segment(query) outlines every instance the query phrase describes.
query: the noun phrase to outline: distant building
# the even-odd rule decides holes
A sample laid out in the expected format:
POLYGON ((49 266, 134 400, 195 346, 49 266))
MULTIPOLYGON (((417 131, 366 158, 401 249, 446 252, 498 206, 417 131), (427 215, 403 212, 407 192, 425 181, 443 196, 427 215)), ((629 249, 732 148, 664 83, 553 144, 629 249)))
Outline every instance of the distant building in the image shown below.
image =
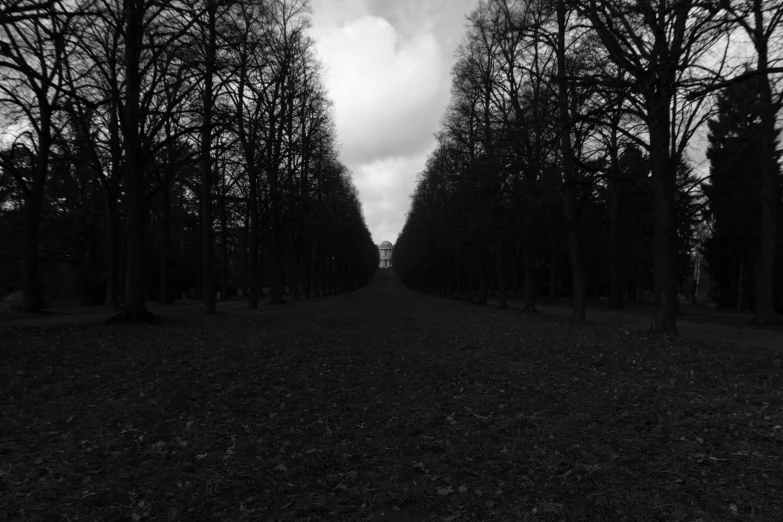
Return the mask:
POLYGON ((380 255, 380 261, 379 268, 392 268, 392 257, 393 245, 389 241, 384 241, 378 246, 380 255))

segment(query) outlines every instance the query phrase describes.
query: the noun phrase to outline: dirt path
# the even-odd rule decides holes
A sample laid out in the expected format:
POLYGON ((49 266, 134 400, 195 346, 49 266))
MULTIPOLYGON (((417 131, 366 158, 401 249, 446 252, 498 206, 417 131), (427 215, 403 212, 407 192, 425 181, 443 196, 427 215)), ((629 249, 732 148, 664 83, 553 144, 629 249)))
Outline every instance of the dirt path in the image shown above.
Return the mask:
POLYGON ((0 511, 13 519, 289 521, 506 521, 555 522, 563 520, 683 521, 780 520, 783 470, 780 354, 685 336, 673 339, 603 324, 576 324, 555 315, 523 313, 414 293, 393 280, 381 279, 353 293, 249 311, 241 301, 218 304, 220 315, 205 316, 197 303, 152 309, 174 320, 152 325, 104 326, 102 320, 111 312, 63 315, 0 323, 0 511))
MULTIPOLYGON (((710 322, 694 322, 681 318, 677 323, 680 336, 725 342, 774 350, 783 351, 783 332, 757 328, 751 325, 717 324, 710 322)), ((349 294, 354 302, 356 297, 372 309, 380 310, 378 320, 393 317, 393 309, 398 306, 411 307, 406 299, 414 295, 421 299, 434 299, 441 307, 471 306, 463 301, 450 301, 432 296, 418 295, 403 287, 395 278, 391 269, 379 270, 378 276, 371 285, 355 294, 349 294)), ((103 307, 58 306, 41 314, 29 315, 18 313, 6 313, 0 316, 0 324, 39 326, 72 324, 76 325, 99 324, 116 314, 116 310, 103 307)), ((644 310, 608 310, 587 308, 587 321, 618 326, 637 331, 645 332, 649 330, 650 318, 644 315, 644 310)), ((163 319, 174 319, 201 315, 201 302, 194 300, 181 300, 173 304, 162 304, 152 301, 147 303, 148 309, 163 319)), ((537 303, 537 309, 546 314, 567 318, 571 316, 571 308, 564 304, 537 303)), ((235 313, 244 310, 247 305, 247 299, 235 299, 218 303, 218 313, 235 313)), ((519 307, 517 303, 511 302, 508 307, 515 310, 519 307)), ((260 304, 262 311, 267 304, 263 297, 260 304)))

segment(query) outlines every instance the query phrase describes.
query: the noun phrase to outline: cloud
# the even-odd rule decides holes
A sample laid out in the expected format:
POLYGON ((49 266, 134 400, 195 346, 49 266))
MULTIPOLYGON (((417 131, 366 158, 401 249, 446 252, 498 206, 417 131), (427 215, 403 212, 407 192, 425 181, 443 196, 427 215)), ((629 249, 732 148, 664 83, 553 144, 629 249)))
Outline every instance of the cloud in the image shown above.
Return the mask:
POLYGON ((386 240, 395 241, 403 226, 417 174, 423 169, 428 153, 435 147, 433 138, 449 100, 454 49, 462 34, 464 16, 478 0, 312 0, 313 22, 310 34, 315 41, 318 54, 324 65, 324 80, 334 107, 337 140, 341 145, 340 158, 353 172, 366 220, 376 243, 386 240))
POLYGON ((409 208, 411 194, 415 188, 416 176, 424 164, 429 151, 425 150, 417 154, 404 156, 383 158, 361 165, 355 169, 353 178, 359 192, 366 220, 377 244, 386 239, 394 244, 404 223, 405 215, 409 208))
POLYGON ((326 67, 326 84, 335 108, 337 131, 343 160, 348 164, 360 164, 382 158, 420 152, 437 125, 445 105, 444 94, 448 95, 448 86, 442 74, 443 64, 440 46, 433 34, 425 33, 406 40, 399 37, 394 27, 384 19, 370 15, 366 15, 321 34, 317 47, 326 67))

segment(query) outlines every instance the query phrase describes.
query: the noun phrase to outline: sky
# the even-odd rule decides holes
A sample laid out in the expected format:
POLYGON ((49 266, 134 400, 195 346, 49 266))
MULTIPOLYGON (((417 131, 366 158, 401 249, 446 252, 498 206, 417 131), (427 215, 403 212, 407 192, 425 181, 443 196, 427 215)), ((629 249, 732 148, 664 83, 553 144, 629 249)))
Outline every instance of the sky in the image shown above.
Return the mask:
POLYGON ((312 27, 310 33, 324 68, 324 79, 333 106, 341 161, 352 171, 368 227, 377 245, 385 240, 394 243, 404 224, 417 174, 423 170, 427 156, 435 147, 434 136, 450 99, 451 73, 455 52, 465 30, 465 18, 478 2, 474 0, 312 0, 312 27))
MULTIPOLYGON (((359 194, 367 224, 376 244, 386 241, 395 242, 404 224, 417 176, 423 170, 428 155, 435 147, 435 136, 450 98, 451 74, 456 49, 466 30, 466 16, 478 5, 478 0, 311 0, 312 22, 310 33, 323 66, 324 80, 333 106, 341 160, 352 172, 359 194)), ((704 152, 706 145, 706 129, 699 129, 688 147, 688 156, 698 175, 705 175, 709 167, 704 152)))

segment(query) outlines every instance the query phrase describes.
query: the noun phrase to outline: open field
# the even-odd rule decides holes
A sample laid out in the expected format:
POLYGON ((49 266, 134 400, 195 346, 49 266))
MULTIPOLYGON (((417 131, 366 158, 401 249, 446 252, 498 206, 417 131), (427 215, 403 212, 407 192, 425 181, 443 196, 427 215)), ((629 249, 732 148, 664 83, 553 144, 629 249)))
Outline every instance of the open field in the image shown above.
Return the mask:
POLYGON ((355 293, 248 312, 240 303, 220 304, 221 315, 205 318, 197 306, 181 307, 154 326, 104 326, 86 315, 75 325, 4 321, 0 331, 0 520, 391 520, 668 521, 779 520, 783 509, 783 425, 780 353, 697 339, 654 337, 612 326, 575 325, 559 317, 521 313, 414 294, 392 280, 381 279, 355 293))

